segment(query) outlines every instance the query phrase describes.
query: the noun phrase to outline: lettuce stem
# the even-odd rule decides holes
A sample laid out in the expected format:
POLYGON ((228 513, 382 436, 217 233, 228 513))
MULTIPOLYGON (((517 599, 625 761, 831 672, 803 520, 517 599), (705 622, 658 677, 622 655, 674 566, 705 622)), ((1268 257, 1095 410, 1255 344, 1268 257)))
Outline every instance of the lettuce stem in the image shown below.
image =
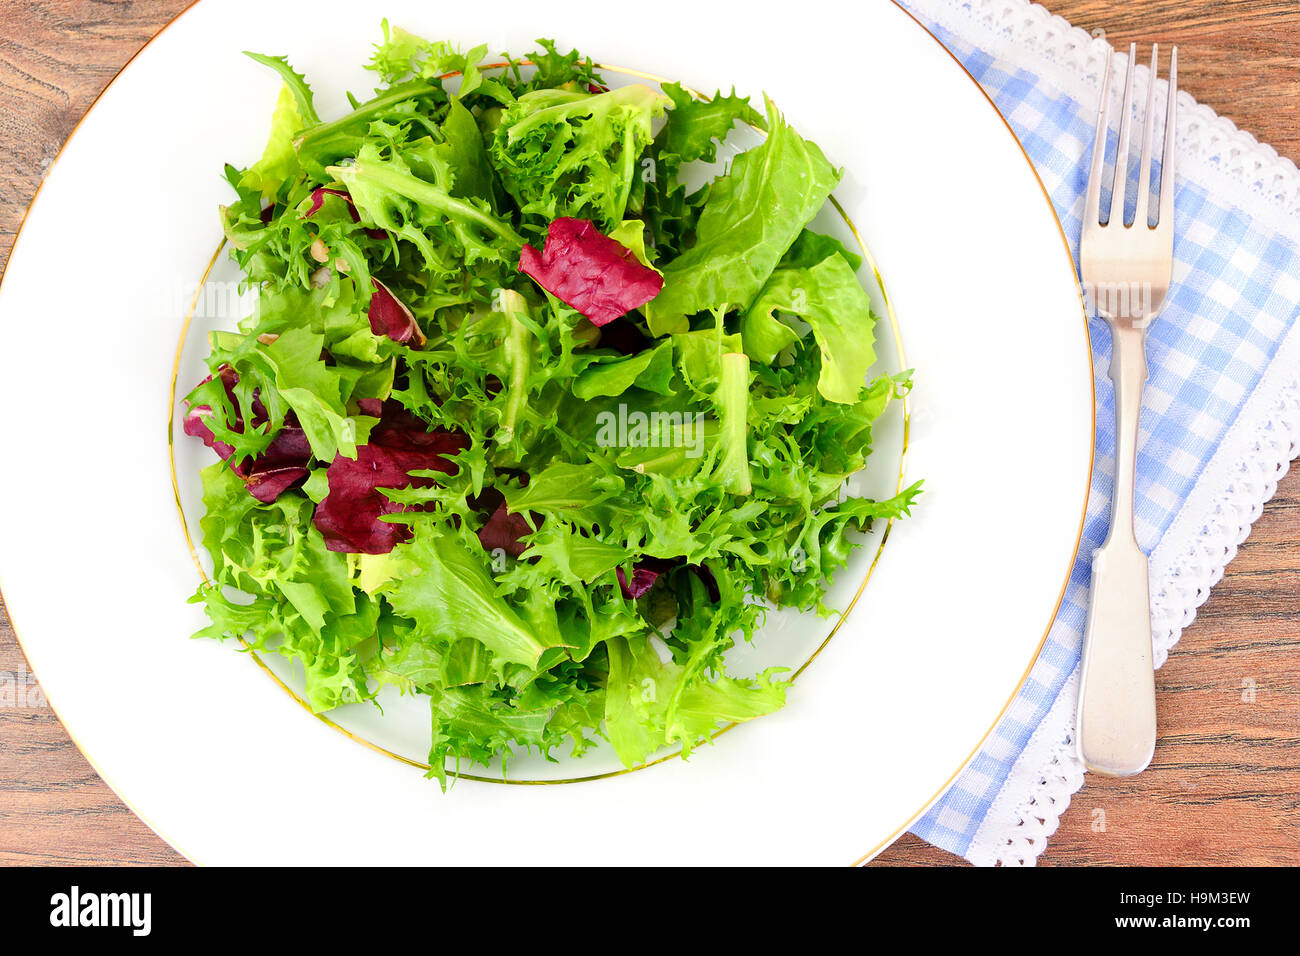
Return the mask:
POLYGON ((504 311, 509 323, 508 335, 503 344, 506 357, 510 364, 510 379, 504 386, 507 392, 505 412, 500 425, 497 442, 504 444, 513 439, 515 430, 527 398, 527 377, 530 361, 532 335, 526 324, 520 318, 521 313, 526 316, 526 303, 520 294, 511 290, 504 290, 502 294, 504 311))
POLYGON ((742 353, 724 353, 721 358, 721 372, 715 400, 720 410, 721 426, 719 438, 722 454, 715 472, 715 477, 725 490, 738 494, 748 495, 752 491, 747 444, 748 431, 749 357, 742 353))

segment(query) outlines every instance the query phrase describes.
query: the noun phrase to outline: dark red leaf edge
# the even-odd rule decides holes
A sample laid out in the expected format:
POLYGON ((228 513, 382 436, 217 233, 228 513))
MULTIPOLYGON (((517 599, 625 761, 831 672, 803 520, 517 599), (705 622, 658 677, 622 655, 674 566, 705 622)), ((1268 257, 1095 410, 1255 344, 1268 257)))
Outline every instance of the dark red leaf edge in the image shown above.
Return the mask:
MULTIPOLYGON (((346 190, 329 187, 317 187, 310 195, 311 206, 304 214, 304 218, 310 218, 318 212, 323 204, 325 195, 334 195, 343 199, 347 203, 350 215, 354 223, 360 223, 360 216, 350 195, 346 190)), ((379 240, 387 238, 388 234, 386 230, 367 227, 363 230, 369 238, 379 240)))
POLYGON ((412 311, 403 303, 379 280, 372 277, 371 281, 373 288, 368 310, 368 318, 372 332, 377 335, 385 335, 399 343, 411 343, 417 348, 425 345, 426 339, 416 322, 412 311))
POLYGON ((384 555, 411 537, 411 529, 404 524, 382 521, 381 516, 409 510, 407 506, 391 501, 380 488, 430 487, 435 483, 431 478, 410 476, 410 471, 433 470, 454 476, 458 467, 449 459, 469 446, 469 439, 461 433, 439 428, 428 430, 427 425, 391 398, 375 409, 373 402, 362 402, 362 411, 368 414, 378 411, 380 420, 371 431, 368 444, 358 446, 355 460, 339 454, 327 468, 328 493, 315 509, 313 521, 330 551, 384 555))
POLYGON ((483 548, 490 553, 499 550, 517 559, 530 546, 526 538, 533 530, 523 516, 509 511, 503 498, 501 499, 479 532, 478 537, 483 548))
POLYGON ((543 288, 588 318, 597 326, 603 326, 653 299, 662 289, 663 277, 637 260, 631 250, 600 232, 590 220, 561 217, 550 222, 543 252, 525 243, 520 255, 519 270, 532 278, 543 288))
MULTIPOLYGON (((649 592, 661 575, 681 566, 681 559, 663 559, 647 557, 634 564, 632 577, 630 582, 621 567, 616 572, 620 587, 624 596, 634 600, 649 592)), ((716 604, 720 599, 720 594, 716 580, 710 570, 705 565, 691 564, 684 566, 699 577, 712 601, 716 604)))
MULTIPOLYGON (((267 447, 260 455, 237 464, 232 461, 233 449, 229 444, 217 440, 204 419, 217 413, 207 404, 188 407, 182 424, 185 434, 199 438, 229 464, 233 472, 243 480, 251 493, 257 500, 267 503, 275 501, 281 493, 305 479, 308 474, 307 466, 311 458, 310 444, 292 412, 287 415, 285 422, 267 447)), ((233 390, 238 381, 238 374, 230 365, 224 365, 217 371, 238 419, 228 427, 242 434, 245 426, 233 390)), ((261 428, 268 419, 265 409, 255 395, 253 402, 253 428, 261 428)), ((211 374, 199 384, 212 381, 211 374)))

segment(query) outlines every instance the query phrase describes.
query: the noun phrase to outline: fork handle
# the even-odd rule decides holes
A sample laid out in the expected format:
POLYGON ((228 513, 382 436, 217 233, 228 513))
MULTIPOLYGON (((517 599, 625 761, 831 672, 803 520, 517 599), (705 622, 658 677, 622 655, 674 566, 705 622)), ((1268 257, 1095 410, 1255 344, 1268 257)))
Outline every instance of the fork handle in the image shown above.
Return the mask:
POLYGON ((1147 558, 1138 545, 1134 529, 1134 500, 1138 423, 1143 386, 1147 376, 1144 329, 1112 322, 1112 360, 1109 372, 1115 387, 1116 427, 1116 471, 1110 528, 1106 540, 1093 556, 1091 589, 1083 652, 1077 730, 1079 756, 1089 770, 1108 776, 1129 776, 1143 771, 1152 760, 1156 739, 1156 711, 1147 558))

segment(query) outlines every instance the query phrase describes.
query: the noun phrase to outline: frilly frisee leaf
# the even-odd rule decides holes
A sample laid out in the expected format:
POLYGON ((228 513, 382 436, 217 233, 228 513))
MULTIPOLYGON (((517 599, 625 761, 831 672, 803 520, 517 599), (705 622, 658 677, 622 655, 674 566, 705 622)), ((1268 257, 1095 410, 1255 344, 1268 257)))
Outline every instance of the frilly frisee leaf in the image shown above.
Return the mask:
POLYGON ((508 223, 496 217, 483 198, 452 196, 450 179, 443 185, 420 178, 399 161, 383 158, 377 148, 367 143, 359 152, 355 162, 327 170, 346 186, 365 224, 387 230, 417 247, 428 264, 447 268, 449 254, 464 262, 510 258, 523 245, 523 240, 508 223))
POLYGON ((668 99, 641 83, 597 93, 574 89, 539 89, 524 94, 504 112, 494 134, 488 154, 504 186, 526 214, 536 216, 544 233, 545 223, 560 216, 592 220, 602 232, 608 233, 622 222, 634 181, 642 173, 638 160, 651 139, 651 122, 663 113, 668 99))
POLYGON ((786 669, 770 668, 754 679, 687 677, 687 668, 670 661, 662 661, 650 638, 615 638, 605 642, 610 665, 605 691, 605 733, 625 766, 641 765, 659 749, 674 743, 680 743, 684 756, 728 722, 750 719, 777 710, 783 705, 787 683, 778 681, 775 676, 786 669))
POLYGON ((313 101, 313 93, 304 76, 294 71, 285 56, 271 56, 246 51, 245 55, 259 63, 269 67, 279 74, 283 80, 286 88, 293 97, 297 114, 302 122, 302 126, 314 126, 320 123, 320 119, 315 109, 313 101))
POLYGON ((766 119, 751 106, 748 97, 738 96, 733 88, 730 94, 724 96, 720 90, 711 97, 703 98, 694 96, 678 83, 663 83, 662 89, 672 102, 665 124, 654 140, 661 156, 671 156, 674 166, 698 160, 713 162, 716 157, 716 145, 723 141, 737 123, 747 123, 760 128, 766 127, 766 119))

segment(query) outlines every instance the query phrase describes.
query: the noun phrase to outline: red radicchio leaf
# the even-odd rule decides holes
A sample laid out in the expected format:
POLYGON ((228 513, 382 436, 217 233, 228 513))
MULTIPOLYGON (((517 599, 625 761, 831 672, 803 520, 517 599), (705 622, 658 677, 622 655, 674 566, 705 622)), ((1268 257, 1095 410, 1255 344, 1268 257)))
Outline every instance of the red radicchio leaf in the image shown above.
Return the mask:
POLYGON ((374 289, 369 305, 368 314, 371 331, 377 335, 385 335, 400 343, 411 342, 417 347, 423 346, 426 340, 418 326, 411 311, 380 281, 372 277, 371 282, 374 289))
POLYGON ((322 534, 329 551, 383 555, 412 536, 408 526, 380 520, 381 516, 408 510, 407 506, 390 501, 379 488, 431 487, 434 483, 429 477, 411 477, 409 471, 435 470, 454 475, 458 467, 447 459, 470 445, 465 435, 439 428, 432 431, 393 399, 383 403, 380 421, 371 431, 368 444, 358 446, 356 460, 338 454, 327 470, 329 492, 316 508, 313 521, 322 534))
MULTIPOLYGON (((235 474, 244 480, 251 494, 260 501, 267 503, 275 501, 282 492, 306 478, 311 454, 310 444, 292 412, 287 415, 284 424, 261 455, 237 464, 231 461, 234 449, 227 443, 217 440, 204 420, 215 413, 209 405, 198 405, 188 409, 183 422, 183 429, 186 434, 199 438, 229 464, 235 474)), ((230 365, 223 365, 219 370, 221 381, 238 418, 231 429, 242 434, 244 425, 233 390, 238 381, 238 375, 230 365)), ((265 409, 255 395, 253 402, 253 427, 260 427, 268 420, 265 409)), ((202 381, 211 381, 212 375, 202 381)))
POLYGON ((478 533, 478 537, 485 551, 492 552, 499 549, 513 557, 519 557, 529 546, 524 536, 530 535, 533 530, 523 516, 509 511, 503 498, 478 533))
MULTIPOLYGON (((616 571, 621 590, 625 597, 632 599, 640 598, 651 589, 660 575, 676 567, 680 559, 672 560, 649 558, 644 558, 634 566, 630 583, 621 567, 616 571)), ((699 577, 712 601, 716 603, 721 598, 716 580, 710 570, 704 565, 685 565, 699 577)))
POLYGON ((284 491, 306 478, 308 471, 304 464, 311 458, 311 446, 302 428, 287 421, 265 451, 251 462, 238 466, 232 466, 236 474, 245 479, 251 494, 264 503, 271 503, 284 491))
POLYGON ((641 597, 651 589, 660 575, 674 567, 675 561, 646 557, 634 565, 632 578, 630 583, 621 567, 615 570, 623 595, 631 600, 641 597))
POLYGON ((543 253, 526 243, 521 252, 519 270, 533 278, 543 288, 590 319, 596 326, 603 326, 654 298, 662 290, 663 279, 660 274, 640 263, 628 248, 598 231, 591 221, 571 218, 557 218, 550 223, 543 253))
MULTIPOLYGON (((311 206, 304 215, 308 218, 312 217, 320 210, 326 194, 334 195, 344 199, 348 206, 349 212, 354 223, 360 222, 360 217, 348 192, 344 190, 326 187, 318 187, 310 194, 311 206)), ((381 240, 387 238, 388 233, 384 229, 372 228, 363 229, 369 238, 381 240)))
POLYGON ((618 568, 616 573, 623 595, 630 599, 636 599, 642 596, 651 589, 661 572, 640 566, 636 566, 633 572, 632 580, 629 582, 622 568, 618 568))

